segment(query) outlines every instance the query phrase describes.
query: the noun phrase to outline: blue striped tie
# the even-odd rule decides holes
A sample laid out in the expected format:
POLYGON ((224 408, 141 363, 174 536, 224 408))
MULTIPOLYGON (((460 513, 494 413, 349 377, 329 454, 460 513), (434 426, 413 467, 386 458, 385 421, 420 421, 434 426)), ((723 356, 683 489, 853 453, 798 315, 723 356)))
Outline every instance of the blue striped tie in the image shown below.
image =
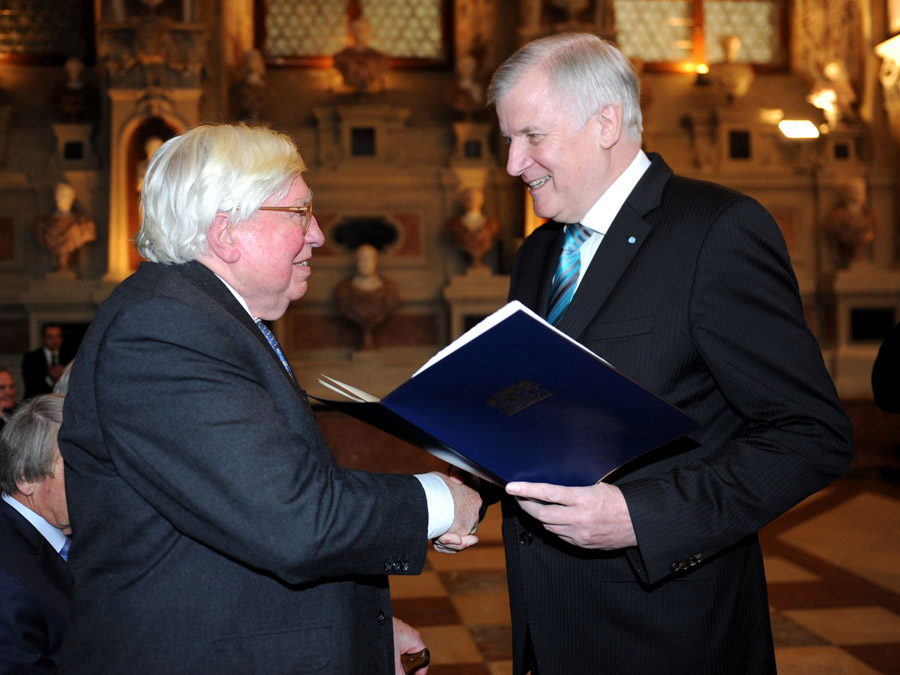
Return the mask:
POLYGON ((550 324, 557 325, 564 315, 568 305, 574 294, 579 275, 580 265, 580 248, 592 234, 592 230, 578 223, 565 225, 565 238, 557 269, 552 282, 549 308, 547 319, 550 324))
POLYGON ((293 378, 292 370, 277 340, 272 332, 261 319, 254 320, 276 353, 278 357, 290 376, 293 378))

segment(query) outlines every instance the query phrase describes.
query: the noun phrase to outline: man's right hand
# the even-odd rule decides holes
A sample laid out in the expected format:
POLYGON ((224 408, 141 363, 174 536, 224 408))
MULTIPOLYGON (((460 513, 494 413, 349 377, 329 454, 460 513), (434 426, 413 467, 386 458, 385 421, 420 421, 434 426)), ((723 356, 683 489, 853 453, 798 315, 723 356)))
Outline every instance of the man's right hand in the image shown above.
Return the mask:
POLYGON ((477 529, 482 501, 479 493, 464 481, 462 477, 455 475, 440 475, 451 491, 454 503, 454 521, 449 531, 432 541, 436 551, 446 553, 456 553, 476 544, 479 540, 475 533, 477 529))

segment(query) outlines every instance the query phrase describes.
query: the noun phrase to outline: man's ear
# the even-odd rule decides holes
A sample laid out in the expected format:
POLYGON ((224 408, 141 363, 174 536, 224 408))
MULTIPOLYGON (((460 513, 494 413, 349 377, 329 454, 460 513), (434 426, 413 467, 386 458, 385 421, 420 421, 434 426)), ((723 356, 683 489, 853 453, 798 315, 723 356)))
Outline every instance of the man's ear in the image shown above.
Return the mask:
POLYGON ((602 148, 609 149, 617 143, 622 134, 622 121, 623 115, 621 106, 616 104, 607 104, 598 111, 595 116, 595 122, 600 126, 600 144, 602 148))
POLYGON ((36 484, 25 480, 21 479, 16 481, 16 488, 19 493, 26 497, 30 497, 34 492, 36 484))
POLYGON ((215 256, 228 264, 236 262, 240 259, 240 249, 238 244, 233 235, 230 217, 227 213, 219 212, 213 224, 207 229, 207 239, 210 251, 215 256))

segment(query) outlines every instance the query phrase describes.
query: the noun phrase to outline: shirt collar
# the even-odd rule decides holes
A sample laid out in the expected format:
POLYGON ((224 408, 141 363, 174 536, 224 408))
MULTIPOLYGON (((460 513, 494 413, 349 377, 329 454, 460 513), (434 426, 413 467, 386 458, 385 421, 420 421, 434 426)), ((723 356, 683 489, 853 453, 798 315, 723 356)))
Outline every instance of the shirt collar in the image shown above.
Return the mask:
POLYGON ((254 317, 251 312, 248 305, 242 296, 223 278, 216 273, 217 278, 221 281, 232 294, 239 303, 251 317, 255 322, 258 317, 254 317))
POLYGON ((67 538, 63 531, 53 526, 41 516, 30 509, 23 504, 4 492, 1 498, 23 516, 30 524, 36 528, 39 532, 58 553, 61 550, 67 538))
POLYGON ((627 168, 601 196, 580 222, 587 227, 604 236, 629 195, 651 164, 650 160, 644 152, 639 149, 635 157, 627 168))

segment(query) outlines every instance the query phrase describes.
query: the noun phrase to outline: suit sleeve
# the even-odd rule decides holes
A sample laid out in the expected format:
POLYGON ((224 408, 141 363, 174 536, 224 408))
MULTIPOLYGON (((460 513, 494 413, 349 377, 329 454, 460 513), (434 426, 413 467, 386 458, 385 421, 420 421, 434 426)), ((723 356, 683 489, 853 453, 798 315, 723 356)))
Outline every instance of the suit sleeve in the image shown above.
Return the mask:
POLYGON ((704 374, 678 373, 676 377, 689 377, 717 393, 697 391, 695 395, 721 397, 716 418, 704 422, 716 429, 703 441, 717 444, 658 474, 621 484, 635 527, 640 552, 631 551, 632 562, 650 584, 675 572, 679 561, 702 561, 746 538, 848 469, 852 457, 851 428, 823 362, 819 346, 805 323, 796 283, 781 233, 771 216, 752 199, 738 199, 724 208, 708 229, 698 252, 690 294, 689 335, 704 374))
POLYGON ((0 575, 0 675, 16 673, 51 674, 57 672, 57 666, 49 656, 46 619, 39 608, 39 603, 19 580, 3 571, 0 575))
MULTIPOLYGON (((156 299, 131 306, 117 316, 104 335, 94 372, 97 411, 109 456, 119 476, 176 530, 242 563, 269 571, 291 584, 351 574, 385 574, 385 560, 410 560, 409 574, 421 570, 427 550, 425 493, 416 477, 346 470, 336 466, 307 405, 295 393, 274 362, 248 334, 248 328, 230 317, 227 321, 171 299, 156 299)), ((148 518, 148 539, 158 538, 164 547, 174 531, 148 518)))

